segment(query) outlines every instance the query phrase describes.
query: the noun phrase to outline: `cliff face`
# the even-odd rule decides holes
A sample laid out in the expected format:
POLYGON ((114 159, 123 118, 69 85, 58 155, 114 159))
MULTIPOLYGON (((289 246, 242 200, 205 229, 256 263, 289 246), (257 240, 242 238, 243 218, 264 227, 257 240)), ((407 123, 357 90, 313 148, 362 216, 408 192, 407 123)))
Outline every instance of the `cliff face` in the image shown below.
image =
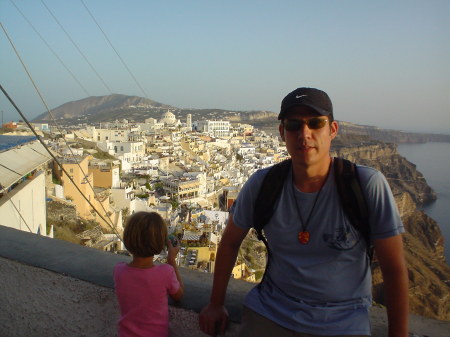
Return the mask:
MULTIPOLYGON (((399 155, 394 144, 387 144, 376 142, 368 142, 356 147, 336 146, 333 155, 343 157, 363 165, 371 166, 381 171, 386 177, 394 194, 406 232, 403 236, 406 258, 408 264, 410 312, 432 318, 443 320, 450 320, 450 268, 446 263, 444 255, 444 240, 437 223, 416 207, 436 198, 435 192, 428 186, 422 174, 416 170, 416 166, 399 155)), ((373 288, 374 300, 379 303, 384 304, 383 291, 383 283, 380 269, 375 257, 373 265, 373 288)))
POLYGON ((386 177, 395 196, 396 195, 404 192, 408 192, 416 204, 420 206, 431 201, 436 200, 436 194, 427 183, 423 175, 419 172, 414 164, 408 161, 397 152, 397 145, 390 143, 385 143, 373 141, 368 141, 355 144, 352 142, 350 147, 346 141, 345 145, 337 143, 333 148, 333 155, 346 158, 356 163, 372 167, 382 172, 386 177))
POLYGON ((436 134, 430 134, 418 133, 406 132, 395 130, 390 130, 382 129, 372 126, 368 126, 358 125, 351 123, 339 121, 340 133, 350 133, 355 134, 366 135, 373 139, 379 140, 385 142, 392 142, 397 144, 404 143, 414 143, 437 142, 450 142, 450 135, 436 134))

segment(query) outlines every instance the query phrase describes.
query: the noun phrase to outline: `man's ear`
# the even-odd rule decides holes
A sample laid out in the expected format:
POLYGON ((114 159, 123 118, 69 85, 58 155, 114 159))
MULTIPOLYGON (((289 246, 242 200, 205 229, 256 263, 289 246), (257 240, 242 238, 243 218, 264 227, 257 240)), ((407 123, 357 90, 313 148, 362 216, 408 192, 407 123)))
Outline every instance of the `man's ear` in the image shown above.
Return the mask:
POLYGON ((281 139, 284 141, 285 141, 284 132, 285 131, 284 128, 283 124, 281 122, 279 126, 279 131, 281 139))
POLYGON ((337 136, 339 128, 338 123, 335 121, 334 120, 331 124, 330 129, 330 133, 331 139, 333 139, 337 136))

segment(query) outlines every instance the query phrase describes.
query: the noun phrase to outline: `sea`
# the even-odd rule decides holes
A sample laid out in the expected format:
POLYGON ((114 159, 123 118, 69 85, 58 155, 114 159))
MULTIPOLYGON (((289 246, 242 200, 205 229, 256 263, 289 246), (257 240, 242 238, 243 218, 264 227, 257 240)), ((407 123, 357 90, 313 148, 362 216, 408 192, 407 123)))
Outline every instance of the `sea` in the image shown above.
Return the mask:
POLYGON ((435 220, 438 224, 441 230, 444 240, 446 261, 450 266, 450 143, 429 142, 421 144, 398 144, 398 152, 409 161, 415 164, 418 171, 422 173, 426 180, 429 186, 431 186, 437 194, 437 200, 431 203, 426 205, 422 208, 426 214, 435 220))

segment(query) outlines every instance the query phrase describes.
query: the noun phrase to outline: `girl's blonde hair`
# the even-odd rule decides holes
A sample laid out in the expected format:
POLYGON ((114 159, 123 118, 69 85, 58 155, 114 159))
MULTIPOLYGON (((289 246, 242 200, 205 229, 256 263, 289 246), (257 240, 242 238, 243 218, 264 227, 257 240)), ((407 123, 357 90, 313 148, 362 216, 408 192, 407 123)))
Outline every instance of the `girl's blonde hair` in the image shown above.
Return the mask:
POLYGON ((123 237, 125 246, 132 255, 138 257, 148 257, 156 255, 160 253, 166 244, 167 236, 167 227, 162 217, 158 213, 152 212, 136 212, 127 219, 123 237))

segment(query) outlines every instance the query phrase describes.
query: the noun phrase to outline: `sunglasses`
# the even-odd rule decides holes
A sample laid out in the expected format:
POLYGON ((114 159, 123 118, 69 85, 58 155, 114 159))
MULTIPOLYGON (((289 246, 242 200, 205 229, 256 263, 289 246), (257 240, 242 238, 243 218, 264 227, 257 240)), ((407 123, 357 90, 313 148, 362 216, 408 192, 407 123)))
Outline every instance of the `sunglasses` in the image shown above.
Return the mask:
POLYGON ((311 118, 300 120, 295 119, 291 120, 288 120, 284 122, 283 123, 285 130, 293 132, 299 131, 303 126, 305 123, 308 127, 308 128, 313 130, 322 128, 327 124, 328 120, 329 119, 316 117, 311 117, 311 118))

